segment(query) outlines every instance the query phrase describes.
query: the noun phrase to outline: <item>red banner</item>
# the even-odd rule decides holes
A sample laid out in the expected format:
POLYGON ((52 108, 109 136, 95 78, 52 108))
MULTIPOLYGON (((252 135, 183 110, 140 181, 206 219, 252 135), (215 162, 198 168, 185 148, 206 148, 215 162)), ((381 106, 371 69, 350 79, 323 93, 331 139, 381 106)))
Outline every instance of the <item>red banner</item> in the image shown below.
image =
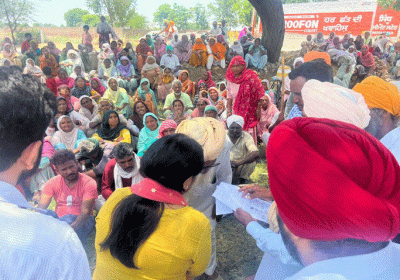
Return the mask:
POLYGON ((384 32, 390 32, 390 37, 395 37, 398 35, 400 22, 400 13, 392 10, 383 10, 382 8, 378 7, 376 13, 374 21, 371 30, 373 35, 377 35, 384 32))
POLYGON ((350 32, 353 35, 360 35, 363 31, 370 30, 373 16, 373 12, 347 12, 345 13, 333 13, 297 14, 285 14, 285 31, 291 33, 301 33, 305 34, 309 33, 314 34, 318 32, 321 32, 326 35, 333 31, 338 35, 343 35, 350 32))

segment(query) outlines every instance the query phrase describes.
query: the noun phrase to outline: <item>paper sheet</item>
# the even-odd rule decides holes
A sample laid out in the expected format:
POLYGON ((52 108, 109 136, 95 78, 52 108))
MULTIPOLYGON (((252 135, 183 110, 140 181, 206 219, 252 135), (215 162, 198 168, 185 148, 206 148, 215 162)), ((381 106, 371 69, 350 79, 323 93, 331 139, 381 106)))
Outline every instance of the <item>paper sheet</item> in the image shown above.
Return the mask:
POLYGON ((233 213, 237 208, 241 208, 252 215, 256 219, 268 223, 267 213, 269 209, 272 202, 265 201, 260 199, 250 199, 246 197, 242 197, 242 193, 238 191, 239 189, 237 186, 225 183, 221 183, 217 188, 213 195, 216 199, 216 214, 221 215, 233 213))

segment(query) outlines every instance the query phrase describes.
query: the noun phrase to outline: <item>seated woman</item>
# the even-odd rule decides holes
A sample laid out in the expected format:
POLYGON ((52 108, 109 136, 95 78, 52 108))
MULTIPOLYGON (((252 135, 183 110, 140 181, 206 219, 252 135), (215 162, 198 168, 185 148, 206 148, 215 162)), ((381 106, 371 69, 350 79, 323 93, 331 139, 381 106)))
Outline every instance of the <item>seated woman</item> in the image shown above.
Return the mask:
POLYGON ((74 47, 71 42, 66 42, 66 47, 62 50, 60 54, 59 61, 63 61, 68 59, 68 55, 67 55, 69 50, 75 50, 74 47))
MULTIPOLYGON (((109 110, 114 110, 114 106, 112 102, 110 100, 102 98, 99 102, 99 114, 93 118, 90 122, 89 126, 91 129, 95 129, 99 127, 101 125, 103 118, 104 114, 109 110)), ((134 136, 138 136, 139 132, 139 128, 136 127, 131 120, 128 121, 122 114, 118 114, 121 123, 127 127, 131 132, 134 136)))
POLYGON ((86 136, 91 137, 96 131, 95 127, 90 127, 90 125, 91 121, 99 116, 99 109, 97 103, 90 97, 86 95, 84 95, 80 97, 81 110, 80 108, 79 112, 80 114, 85 117, 89 120, 87 124, 86 125, 86 136))
POLYGON ((87 96, 91 96, 91 87, 86 84, 86 82, 83 77, 79 76, 75 79, 75 86, 72 90, 72 95, 77 98, 81 98, 80 97, 85 95, 87 96))
POLYGON ((130 57, 131 57, 133 62, 132 63, 134 66, 135 70, 138 70, 137 65, 138 61, 136 52, 133 48, 132 43, 128 42, 126 42, 125 49, 127 52, 129 56, 130 57))
POLYGON ((73 88, 75 84, 75 80, 68 76, 68 74, 66 70, 62 68, 61 67, 58 71, 58 75, 56 78, 57 87, 61 86, 62 85, 66 85, 69 89, 73 88))
POLYGON ((39 66, 35 65, 35 62, 30 58, 28 58, 26 62, 26 66, 23 71, 24 74, 28 74, 33 76, 40 80, 44 85, 46 83, 46 79, 45 76, 39 66))
POLYGON ((147 150, 157 139, 157 137, 159 133, 159 120, 157 116, 155 114, 151 113, 146 113, 143 118, 143 122, 144 128, 140 131, 139 135, 138 146, 138 156, 142 158, 143 155, 147 150))
MULTIPOLYGON (((21 65, 20 57, 10 39, 9 43, 8 41, 3 44, 3 48, 0 54, 0 58, 2 59, 6 58, 11 61, 14 65, 21 65)), ((10 38, 5 38, 8 39, 10 38)))
POLYGON ((219 120, 221 120, 218 115, 218 111, 216 107, 212 105, 207 105, 205 109, 205 115, 203 116, 213 118, 219 120))
POLYGON ((205 106, 210 105, 210 101, 208 99, 204 98, 200 97, 197 102, 196 107, 193 111, 191 115, 191 118, 202 117, 204 117, 205 106))
POLYGON ((162 77, 159 85, 157 89, 158 96, 158 100, 164 103, 166 96, 171 92, 172 84, 175 78, 170 68, 165 68, 163 71, 162 77))
POLYGON ((267 94, 265 94, 259 101, 256 113, 257 113, 258 124, 257 127, 257 136, 261 138, 262 134, 269 131, 268 130, 273 118, 279 111, 275 104, 274 105, 271 101, 271 97, 267 94))
POLYGON ((224 35, 218 35, 216 39, 217 39, 217 42, 221 44, 225 47, 226 51, 229 51, 229 46, 226 41, 224 35))
POLYGON ((76 65, 73 70, 72 74, 70 76, 71 78, 76 79, 78 77, 83 77, 87 82, 89 79, 89 74, 83 71, 81 66, 77 65, 76 65))
POLYGON ((131 117, 130 118, 135 126, 140 130, 144 127, 143 122, 143 118, 145 114, 151 112, 147 106, 143 101, 136 101, 134 104, 133 109, 133 113, 131 117))
POLYGON ((177 55, 179 60, 181 64, 189 62, 192 51, 192 44, 189 40, 187 35, 182 35, 181 40, 175 47, 174 50, 174 54, 177 55))
POLYGON ((194 82, 189 79, 189 72, 186 70, 182 70, 180 74, 178 79, 182 82, 182 92, 184 92, 188 94, 190 96, 193 101, 195 97, 195 86, 194 82))
POLYGON ((265 92, 265 94, 268 94, 270 96, 272 104, 275 104, 275 92, 271 89, 270 88, 270 84, 268 79, 265 79, 261 81, 262 86, 263 85, 265 92))
POLYGON ((153 54, 153 51, 150 46, 147 45, 147 42, 145 38, 141 38, 139 44, 136 48, 137 58, 138 56, 138 70, 141 71, 146 61, 148 56, 153 54))
POLYGON ((124 115, 125 118, 127 119, 131 116, 132 110, 131 106, 129 106, 130 101, 125 89, 122 88, 118 86, 118 82, 116 78, 110 78, 108 82, 108 86, 109 86, 103 97, 105 99, 106 99, 110 100, 113 104, 117 112, 124 115))
POLYGON ((215 87, 210 87, 208 91, 208 100, 210 101, 210 105, 212 105, 216 107, 218 112, 218 116, 222 116, 220 115, 225 111, 226 107, 225 105, 226 101, 221 97, 217 88, 215 87))
POLYGON ((32 40, 31 42, 30 40, 30 47, 26 53, 25 54, 23 60, 23 65, 24 67, 26 63, 26 59, 29 58, 33 59, 35 62, 36 63, 40 62, 38 61, 41 54, 41 50, 40 50, 36 41, 32 40))
POLYGON ((123 88, 129 93, 133 92, 133 91, 137 86, 136 74, 133 66, 129 60, 126 56, 122 56, 120 59, 120 63, 117 67, 117 73, 119 86, 123 88))
POLYGON ((205 67, 207 63, 207 46, 206 46, 201 38, 197 38, 199 39, 196 39, 195 43, 192 48, 192 53, 190 57, 189 64, 195 67, 201 66, 205 67))
POLYGON ((230 62, 233 58, 234 57, 238 55, 244 57, 244 53, 243 48, 238 39, 237 41, 236 39, 227 52, 226 57, 227 61, 230 62))
POLYGON ((207 267, 211 253, 211 228, 208 219, 201 213, 188 206, 183 194, 189 190, 196 175, 200 173, 204 166, 204 156, 200 145, 194 140, 182 134, 177 134, 162 138, 149 148, 141 161, 140 172, 145 178, 140 183, 128 188, 117 189, 110 197, 103 206, 97 217, 95 247, 96 245, 97 262, 93 277, 94 280, 109 279, 193 279, 203 273, 207 267))
POLYGON ((156 60, 154 56, 148 56, 146 62, 141 71, 142 77, 148 79, 150 82, 151 88, 155 90, 157 83, 158 85, 162 72, 160 67, 156 62, 156 60))
POLYGON ((220 95, 226 99, 227 97, 226 82, 222 81, 224 82, 219 82, 217 85, 220 93, 222 94, 220 95))
POLYGON ((184 103, 179 99, 177 99, 172 102, 172 105, 171 112, 168 116, 167 119, 174 120, 178 125, 184 120, 190 117, 190 116, 187 112, 184 103))
POLYGON ((173 120, 166 120, 162 122, 159 129, 159 135, 157 138, 159 139, 163 137, 175 134, 175 133, 177 126, 176 122, 173 120))
POLYGON ((110 59, 114 64, 115 59, 115 55, 110 46, 110 44, 106 43, 105 42, 102 46, 101 50, 98 55, 98 64, 99 66, 103 63, 105 59, 110 59))
POLYGON ((245 57, 246 65, 248 67, 253 67, 257 70, 261 70, 264 69, 267 63, 268 59, 267 52, 263 46, 261 44, 261 40, 260 38, 256 38, 253 45, 249 47, 249 52, 247 53, 245 57))
POLYGON ((81 66, 81 69, 84 70, 84 66, 80 56, 78 52, 72 49, 68 51, 66 60, 59 62, 60 66, 67 70, 67 72, 70 76, 73 72, 73 69, 77 66, 81 66))
POLYGON ((106 89, 102 84, 100 80, 97 78, 95 77, 91 79, 90 84, 91 88, 98 94, 94 94, 93 98, 97 99, 103 97, 104 93, 105 93, 106 89))
POLYGON ((43 47, 45 48, 42 48, 42 53, 39 59, 40 64, 40 68, 43 70, 44 67, 50 67, 52 71, 52 76, 55 77, 58 75, 59 69, 59 65, 55 57, 51 54, 50 53, 47 47, 43 47))
POLYGON ((222 43, 217 42, 215 38, 209 38, 209 43, 207 47, 208 48, 207 69, 210 70, 213 65, 216 65, 222 67, 220 68, 225 68, 225 55, 227 50, 226 49, 222 43))
POLYGON ((54 42, 50 41, 49 41, 46 46, 49 52, 57 61, 58 63, 59 61, 61 52, 56 46, 54 42))
POLYGON ((63 97, 66 101, 68 105, 68 110, 72 110, 79 111, 80 107, 79 99, 73 96, 72 97, 71 91, 69 87, 65 85, 62 85, 57 88, 58 95, 59 97, 63 97))
POLYGON ((100 143, 110 143, 116 145, 121 142, 123 142, 131 144, 132 140, 130 131, 128 130, 126 126, 121 123, 117 112, 112 110, 107 110, 104 114, 102 122, 100 127, 95 134, 92 135, 92 138, 98 139, 100 143))
POLYGON ((57 98, 57 113, 55 116, 56 122, 61 116, 66 115, 70 117, 70 118, 77 127, 84 132, 88 131, 87 130, 87 125, 89 124, 89 120, 86 116, 81 114, 74 110, 73 110, 71 105, 65 98, 61 96, 57 98))
POLYGON ((211 71, 207 71, 206 69, 202 69, 201 74, 202 74, 201 78, 198 83, 198 86, 199 88, 201 83, 205 83, 207 88, 206 89, 207 91, 209 87, 214 87, 216 86, 214 81, 213 80, 211 71))
POLYGON ((52 137, 51 142, 55 149, 56 150, 63 149, 67 149, 71 150, 75 153, 79 152, 78 151, 78 146, 81 141, 87 138, 83 131, 78 129, 73 122, 69 116, 63 115, 58 118, 57 125, 58 131, 56 131, 52 137))
POLYGON ((117 78, 118 72, 117 74, 117 70, 113 63, 111 59, 106 58, 101 64, 100 68, 99 69, 98 77, 102 83, 102 85, 106 88, 108 88, 108 80, 111 78, 117 78))
POLYGON ((367 45, 363 45, 361 49, 361 52, 358 53, 359 57, 359 59, 358 57, 359 63, 357 64, 361 64, 364 68, 368 76, 373 74, 375 70, 376 66, 375 60, 372 54, 369 50, 369 48, 367 45))
POLYGON ((155 41, 154 50, 154 54, 157 63, 160 63, 161 59, 164 54, 166 54, 166 44, 162 38, 161 37, 157 37, 155 41))
POLYGON ((134 102, 141 101, 145 103, 148 108, 152 113, 157 114, 157 103, 155 95, 153 91, 150 87, 149 79, 143 78, 140 83, 140 85, 135 94, 133 98, 134 102))

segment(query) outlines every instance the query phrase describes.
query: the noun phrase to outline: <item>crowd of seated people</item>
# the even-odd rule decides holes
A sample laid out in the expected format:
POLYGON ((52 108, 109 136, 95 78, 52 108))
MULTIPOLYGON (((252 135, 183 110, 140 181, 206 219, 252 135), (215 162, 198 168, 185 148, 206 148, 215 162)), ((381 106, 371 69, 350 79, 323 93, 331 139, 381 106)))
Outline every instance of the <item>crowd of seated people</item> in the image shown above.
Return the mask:
MULTIPOLYGON (((213 213, 214 199, 204 186, 212 186, 213 191, 219 183, 252 184, 251 176, 261 156, 257 144, 270 142, 281 150, 290 149, 300 160, 301 146, 318 145, 318 128, 330 132, 329 137, 354 144, 364 137, 371 147, 381 152, 393 167, 400 156, 399 130, 396 126, 400 111, 400 94, 396 86, 376 76, 376 57, 386 61, 394 78, 400 76, 400 42, 393 42, 386 33, 372 39, 369 31, 353 39, 348 33, 341 39, 332 32, 326 40, 322 33, 307 36, 301 47, 301 56, 294 59, 290 74, 284 80, 283 103, 270 84, 271 78, 260 79, 259 72, 267 66, 268 55, 259 38, 253 38, 247 29, 243 29, 238 38, 229 46, 226 26, 214 22, 209 33, 199 38, 194 34, 180 36, 172 22, 167 21, 163 31, 165 36, 141 38, 135 50, 131 43, 118 40, 102 43, 100 52, 94 51, 86 25, 78 50, 69 42, 61 52, 52 42, 40 49, 28 32, 19 55, 10 40, 4 40, 2 56, 10 64, 0 69, 30 76, 53 97, 54 112, 45 129, 39 167, 30 179, 21 183, 25 193, 45 213, 69 224, 84 244, 95 226, 97 259, 94 279, 161 279, 175 276, 184 279, 204 274, 205 279, 216 279, 216 221, 213 213), (317 133, 310 133, 306 140, 297 135, 302 133, 300 127, 308 125, 309 118, 317 133), (212 72, 217 67, 227 70, 223 81, 214 78, 212 72), (202 67, 199 81, 192 80, 190 66, 202 67), (299 138, 284 138, 281 145, 276 131, 299 138), (346 131, 359 135, 352 140, 340 135, 346 131), (53 198, 55 202, 55 211, 48 209, 53 198), (148 256, 158 256, 149 263, 148 256), (357 85, 350 88, 355 76, 357 85), (317 118, 334 119, 333 123, 317 118), (333 63, 339 67, 334 73, 333 63), (339 122, 351 123, 354 127, 339 122)), ((315 242, 329 235, 326 230, 319 237, 297 229, 291 219, 300 218, 289 211, 276 219, 281 227, 285 224, 289 230, 315 242)), ((284 195, 283 181, 290 185, 293 174, 281 172, 287 176, 270 173, 272 195, 284 195)), ((250 229, 255 219, 240 209, 234 214, 259 244, 261 236, 250 229)), ((266 158, 280 166, 270 170, 289 168, 300 163, 288 162, 279 165, 275 151, 268 145, 266 158)), ((300 271, 298 266, 286 267, 282 262, 285 277, 300 271)), ((321 167, 305 161, 306 173, 321 167)), ((344 167, 349 161, 324 155, 344 167)), ((279 207, 288 207, 285 200, 274 199, 279 207)), ((392 232, 376 241, 386 241, 396 235, 392 232)), ((260 187, 252 185, 246 192, 258 192, 260 187)), ((356 181, 347 183, 361 185, 369 180, 356 181)), ((375 240, 366 233, 360 239, 375 240)), ((266 269, 262 262, 259 273, 266 269)), ((273 199, 270 192, 266 200, 273 199)), ((345 237, 355 237, 353 232, 345 237)), ((312 155, 320 160, 319 154, 312 155)))

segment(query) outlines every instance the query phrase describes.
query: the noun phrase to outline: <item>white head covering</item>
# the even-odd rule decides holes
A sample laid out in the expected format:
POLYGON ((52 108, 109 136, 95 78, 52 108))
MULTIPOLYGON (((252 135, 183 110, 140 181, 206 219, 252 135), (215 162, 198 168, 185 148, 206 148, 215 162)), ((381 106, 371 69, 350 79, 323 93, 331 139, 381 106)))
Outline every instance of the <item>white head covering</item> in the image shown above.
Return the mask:
POLYGON ((295 67, 295 65, 299 62, 301 61, 303 64, 305 62, 303 57, 298 57, 294 60, 293 65, 294 69, 295 67))
POLYGON ((244 118, 238 115, 231 115, 231 116, 227 118, 227 124, 228 128, 234 123, 235 123, 239 124, 243 129, 244 123, 244 118))
POLYGON ((268 85, 268 89, 270 89, 270 83, 268 79, 264 79, 260 82, 262 83, 266 83, 268 85))
POLYGON ((58 130, 54 135, 51 142, 52 142, 53 146, 59 143, 61 143, 65 145, 67 149, 72 150, 75 148, 75 144, 77 140, 78 130, 74 123, 69 116, 65 115, 58 117, 57 126, 58 130), (69 132, 65 132, 61 129, 60 125, 61 121, 65 118, 69 118, 71 121, 73 125, 73 129, 69 132))
POLYGON ((327 82, 322 82, 315 80, 308 80, 305 84, 302 90, 302 97, 304 101, 304 112, 308 117, 325 118, 349 123, 363 129, 367 127, 370 121, 370 112, 366 103, 362 95, 361 94, 347 88, 327 82))
POLYGON ((84 95, 79 98, 80 105, 81 103, 81 109, 80 107, 79 113, 84 116, 90 120, 91 120, 97 115, 99 111, 98 110, 98 106, 96 102, 90 97, 86 95, 84 95), (93 113, 93 114, 87 109, 82 106, 82 100, 85 98, 89 98, 94 106, 93 113))

